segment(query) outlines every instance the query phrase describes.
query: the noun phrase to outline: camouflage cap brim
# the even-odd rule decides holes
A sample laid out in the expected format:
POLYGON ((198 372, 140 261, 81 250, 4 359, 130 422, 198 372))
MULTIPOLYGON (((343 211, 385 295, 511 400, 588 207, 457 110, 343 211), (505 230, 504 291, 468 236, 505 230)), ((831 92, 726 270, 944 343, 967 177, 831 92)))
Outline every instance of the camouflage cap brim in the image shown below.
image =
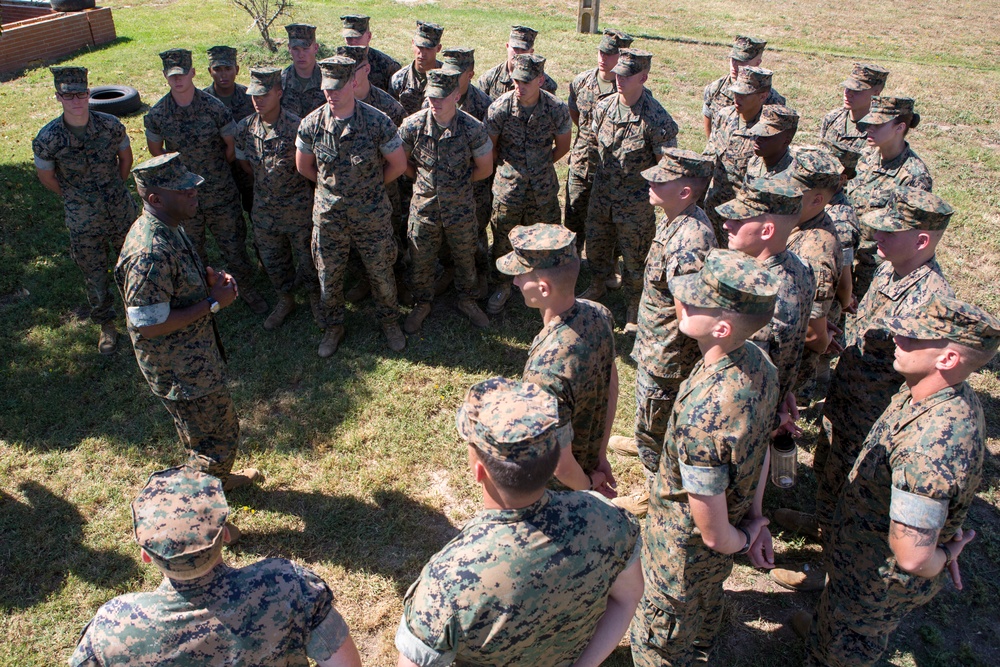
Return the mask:
POLYGON ((675 276, 668 281, 668 286, 673 297, 685 305, 703 308, 719 308, 749 315, 762 314, 773 312, 777 293, 776 282, 772 292, 765 294, 752 294, 739 290, 717 280, 710 284, 704 269, 697 273, 675 276))
POLYGON ((840 83, 841 87, 856 91, 870 90, 873 86, 865 82, 852 78, 848 78, 840 83))
POLYGON ((875 112, 870 112, 859 120, 856 124, 860 127, 868 125, 880 125, 892 121, 898 117, 896 114, 891 114, 875 112))
POLYGON ((893 232, 905 231, 916 228, 895 211, 889 208, 880 208, 869 211, 860 217, 860 223, 878 231, 893 232))
POLYGON ((427 84, 425 91, 425 97, 429 98, 438 99, 446 98, 456 90, 453 88, 449 90, 443 87, 427 84))
POLYGON ((739 136, 748 137, 768 137, 775 136, 782 133, 784 130, 763 122, 758 122, 753 126, 739 133, 739 136))
POLYGON ((186 68, 176 65, 163 69, 163 73, 165 77, 176 75, 184 75, 188 74, 191 70, 191 68, 186 68))
POLYGON ((715 293, 703 281, 699 272, 680 276, 675 276, 667 282, 671 293, 675 299, 686 305, 704 308, 719 308, 723 307, 715 300, 715 293))
POLYGON ((508 45, 513 48, 518 49, 529 49, 533 48, 533 44, 522 37, 511 35, 508 40, 508 45))
POLYGON ((767 206, 757 202, 741 200, 739 198, 735 198, 715 207, 716 212, 725 219, 738 220, 744 220, 766 214, 768 210, 767 206))
POLYGON ((729 91, 736 94, 752 94, 762 92, 766 89, 758 89, 744 82, 737 81, 729 86, 729 91))
POLYGON ((986 351, 995 351, 1000 343, 1000 320, 978 306, 961 301, 956 298, 935 293, 930 295, 927 301, 919 307, 903 313, 896 317, 883 319, 883 326, 895 335, 918 340, 946 340, 974 349, 986 351))
POLYGON ((418 35, 419 36, 415 36, 413 41, 415 45, 421 48, 433 48, 437 46, 439 42, 427 37, 418 35))
POLYGON ((502 274, 515 276, 529 273, 535 268, 530 266, 519 257, 516 252, 512 251, 500 257, 495 261, 496 267, 502 274))

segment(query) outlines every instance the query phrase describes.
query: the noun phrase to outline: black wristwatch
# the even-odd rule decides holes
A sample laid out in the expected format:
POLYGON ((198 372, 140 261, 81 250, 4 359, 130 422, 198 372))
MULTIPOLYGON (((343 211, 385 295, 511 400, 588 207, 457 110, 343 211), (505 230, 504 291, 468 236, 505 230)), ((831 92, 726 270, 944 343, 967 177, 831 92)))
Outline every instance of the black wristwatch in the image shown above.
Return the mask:
POLYGON ((946 568, 950 566, 954 560, 953 554, 949 547, 944 543, 939 543, 938 546, 939 548, 943 549, 946 555, 946 562, 944 567, 946 568))
POLYGON ((745 529, 739 526, 735 527, 744 534, 746 538, 746 542, 744 546, 741 550, 735 553, 740 555, 748 553, 750 549, 751 545, 751 538, 749 532, 745 529))
POLYGON ((207 298, 210 308, 210 312, 214 314, 220 312, 221 308, 220 304, 210 296, 207 298))

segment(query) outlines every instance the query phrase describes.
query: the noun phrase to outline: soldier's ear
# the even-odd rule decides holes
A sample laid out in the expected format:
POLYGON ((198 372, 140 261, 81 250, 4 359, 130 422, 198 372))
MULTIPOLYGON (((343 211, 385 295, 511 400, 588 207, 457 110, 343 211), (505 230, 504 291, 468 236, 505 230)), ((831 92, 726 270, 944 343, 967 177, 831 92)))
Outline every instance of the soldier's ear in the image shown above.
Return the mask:
POLYGON ((952 371, 959 367, 963 361, 961 353, 950 344, 942 349, 940 354, 935 364, 935 368, 940 371, 952 371))
POLYGON ((733 325, 728 319, 720 318, 712 328, 712 336, 719 339, 729 338, 733 332, 733 325))

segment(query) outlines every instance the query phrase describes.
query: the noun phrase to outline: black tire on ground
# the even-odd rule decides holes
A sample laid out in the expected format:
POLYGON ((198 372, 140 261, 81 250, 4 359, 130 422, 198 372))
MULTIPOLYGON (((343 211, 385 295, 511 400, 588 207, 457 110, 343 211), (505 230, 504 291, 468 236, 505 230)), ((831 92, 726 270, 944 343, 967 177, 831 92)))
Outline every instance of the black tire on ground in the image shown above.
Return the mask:
POLYGON ((89 108, 94 111, 98 111, 118 116, 126 115, 138 110, 142 104, 138 90, 131 87, 114 85, 91 87, 89 108))
POLYGON ((54 11, 63 12, 72 12, 95 8, 95 0, 50 0, 49 4, 54 11))

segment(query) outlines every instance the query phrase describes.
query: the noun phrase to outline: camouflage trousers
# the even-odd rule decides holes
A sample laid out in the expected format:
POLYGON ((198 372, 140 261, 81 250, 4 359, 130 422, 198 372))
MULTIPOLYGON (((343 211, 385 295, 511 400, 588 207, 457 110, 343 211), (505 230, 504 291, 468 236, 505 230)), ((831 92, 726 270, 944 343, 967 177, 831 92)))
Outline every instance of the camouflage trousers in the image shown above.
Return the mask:
MULTIPOLYGON (((681 525, 681 515, 689 515, 687 504, 659 500, 654 496, 651 500, 641 554, 645 589, 631 625, 630 638, 633 659, 635 667, 685 667, 694 663, 697 648, 712 646, 722 623, 724 604, 723 584, 733 569, 733 556, 714 552, 706 546, 699 535, 681 525)), ((689 517, 682 522, 689 525, 694 522, 689 517)))
POLYGON ((490 275, 490 246, 487 231, 491 220, 493 200, 492 191, 493 176, 473 183, 473 192, 476 208, 475 212, 478 232, 477 236, 478 240, 475 257, 475 263, 478 273, 485 275, 490 275))
POLYGON ((207 207, 207 197, 201 199, 197 213, 194 217, 186 221, 183 226, 203 261, 207 265, 205 258, 206 229, 212 233, 222 255, 226 270, 236 279, 238 285, 250 285, 254 270, 246 251, 247 229, 237 191, 234 189, 226 202, 211 208, 207 207))
POLYGON ((602 283, 614 274, 616 242, 623 259, 622 287, 628 302, 637 302, 642 292, 645 263, 655 232, 655 215, 652 205, 647 201, 627 207, 602 199, 591 199, 586 222, 586 253, 595 283, 602 283))
POLYGON ((887 646, 888 640, 906 614, 928 603, 941 588, 945 572, 933 579, 926 579, 896 571, 884 573, 884 562, 859 551, 850 544, 838 542, 834 547, 828 581, 815 612, 807 645, 807 665, 814 667, 862 667, 876 665, 887 646))
POLYGON ((66 222, 70 238, 70 256, 83 274, 90 311, 90 320, 99 325, 114 321, 116 317, 114 306, 114 282, 108 265, 113 266, 131 225, 138 216, 134 200, 129 196, 126 202, 110 211, 95 210, 91 207, 67 209, 66 222))
POLYGON ((871 424, 862 418, 857 421, 850 418, 838 420, 838 426, 833 424, 830 419, 824 416, 821 432, 816 441, 813 467, 817 480, 816 503, 816 517, 821 529, 824 552, 828 553, 834 515, 839 497, 848 476, 861 450, 871 424))
POLYGON ((385 205, 363 220, 351 215, 345 210, 329 212, 313 218, 311 250, 319 281, 321 298, 321 327, 343 326, 345 315, 344 283, 350 248, 354 248, 360 257, 369 280, 376 307, 376 318, 383 323, 395 322, 399 314, 395 277, 393 267, 397 254, 397 248, 391 225, 389 205, 385 205))
POLYGON ((181 442, 188 452, 188 466, 215 476, 225 483, 233 467, 239 444, 239 425, 234 405, 228 389, 222 389, 204 396, 189 400, 161 400, 173 419, 181 442))
POLYGON ((231 163, 231 171, 239 193, 241 207, 248 215, 252 213, 254 197, 254 180, 253 175, 246 172, 240 167, 238 162, 231 163))
POLYGON ((637 368, 635 394, 636 402, 635 425, 635 438, 640 460, 646 471, 648 477, 657 473, 667 427, 674 403, 677 397, 680 385, 685 378, 664 378, 649 374, 641 366, 637 368))
POLYGON ((586 222, 593 183, 593 176, 588 177, 575 171, 571 168, 568 172, 565 189, 564 224, 569 230, 577 234, 577 248, 582 249, 586 238, 586 222))
POLYGON ((511 230, 520 225, 528 226, 539 223, 552 224, 561 224, 561 214, 556 191, 549 197, 540 198, 530 189, 519 205, 510 205, 494 200, 490 225, 493 238, 491 257, 491 268, 494 283, 503 284, 512 282, 512 277, 500 273, 495 267, 496 260, 511 251, 512 247, 508 236, 511 230))
POLYGON ((310 201, 297 204, 291 203, 276 210, 258 204, 253 215, 254 238, 260 260, 273 287, 279 294, 288 294, 298 285, 311 292, 318 290, 318 281, 311 250, 312 223, 310 201))
POLYGON ((477 223, 471 210, 465 220, 453 221, 446 226, 441 224, 440 215, 428 216, 426 206, 423 212, 418 213, 413 206, 408 217, 408 234, 411 264, 411 289, 415 303, 429 303, 433 300, 436 263, 445 241, 450 251, 450 258, 453 264, 455 286, 460 295, 475 299, 478 295, 475 253, 478 242, 477 223))

